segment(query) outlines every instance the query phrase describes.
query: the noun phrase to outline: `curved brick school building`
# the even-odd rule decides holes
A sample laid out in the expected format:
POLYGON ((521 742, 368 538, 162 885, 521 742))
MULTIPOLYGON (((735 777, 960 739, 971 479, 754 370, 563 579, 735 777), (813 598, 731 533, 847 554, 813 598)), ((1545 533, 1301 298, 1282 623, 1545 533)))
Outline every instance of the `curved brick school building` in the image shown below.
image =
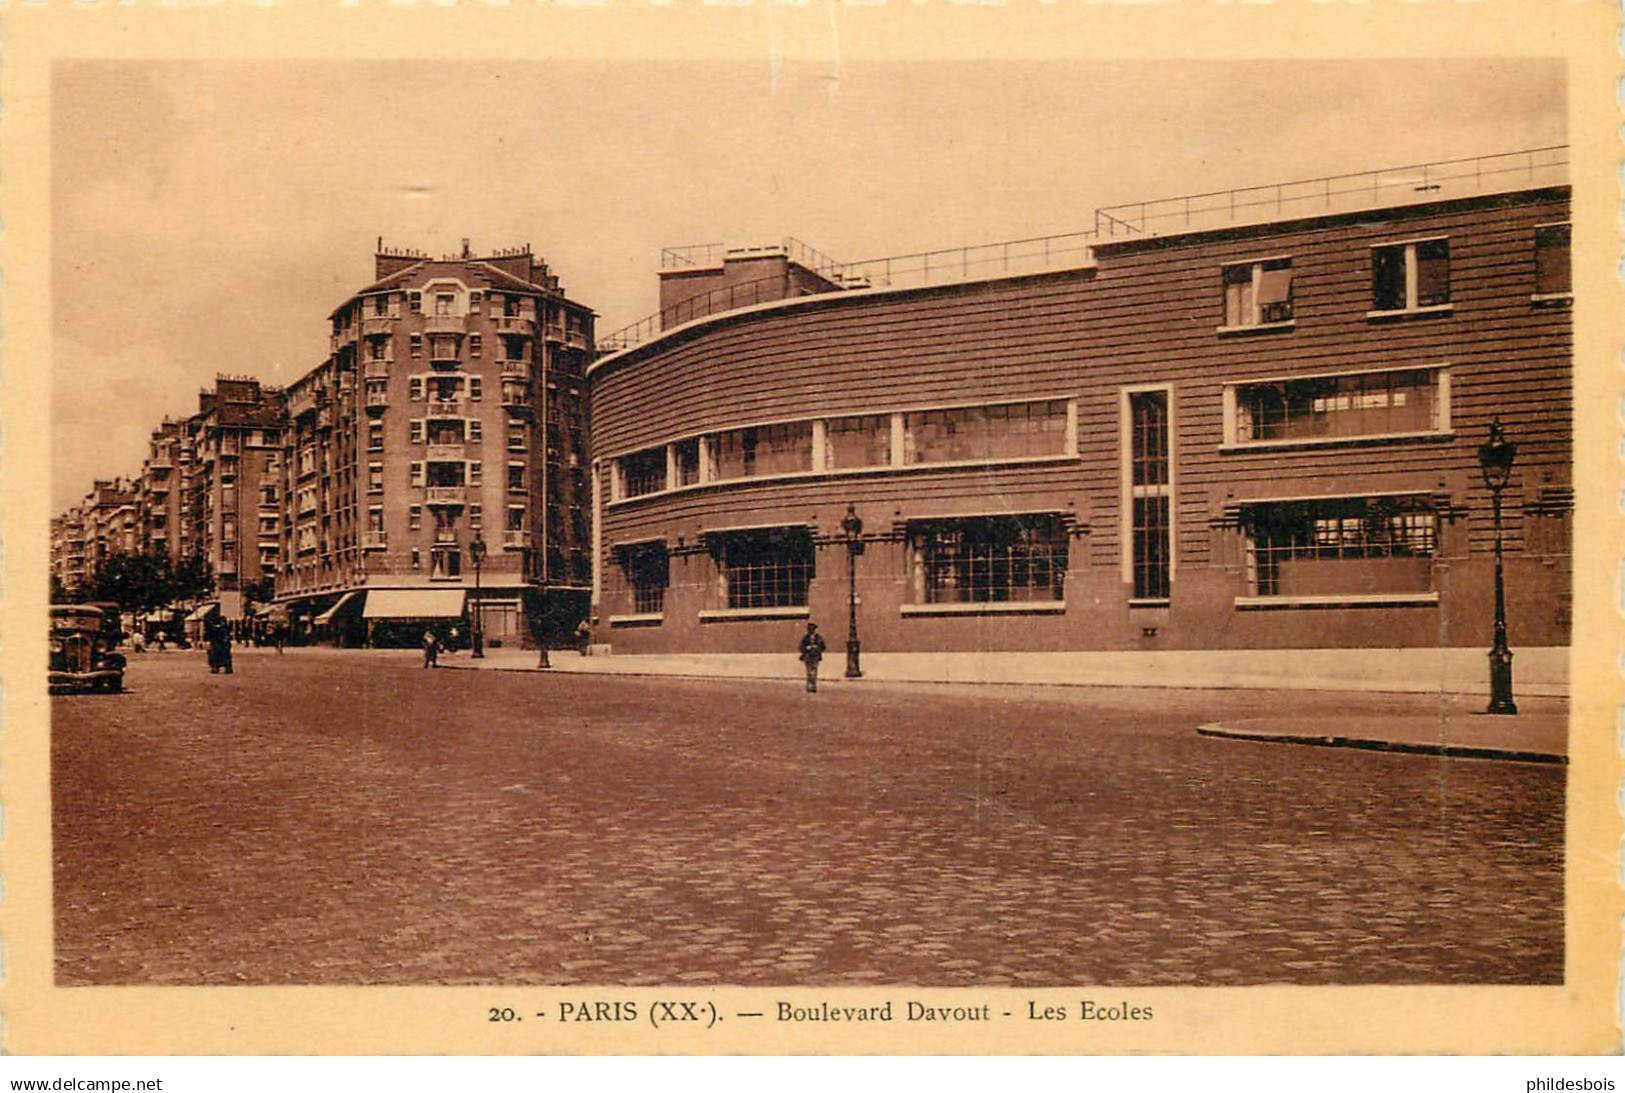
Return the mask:
POLYGON ((617 654, 787 653, 810 618, 821 624, 837 668, 849 610, 847 511, 862 519, 861 553, 852 561, 864 658, 929 658, 946 677, 978 657, 1083 665, 1077 654, 1247 651, 1247 665, 1329 664, 1380 673, 1382 659, 1353 651, 1447 650, 1480 675, 1491 632, 1493 557, 1491 499, 1477 457, 1497 416, 1518 448, 1504 513, 1508 610, 1522 678, 1561 677, 1570 603, 1571 345, 1568 202, 1559 149, 1528 157, 1529 171, 1437 172, 1424 187, 1381 180, 1351 200, 1275 189, 1275 206, 1226 211, 1220 196, 1104 210, 1088 234, 840 267, 798 247, 672 252, 662 282, 665 319, 588 368, 593 458, 595 641, 617 654))

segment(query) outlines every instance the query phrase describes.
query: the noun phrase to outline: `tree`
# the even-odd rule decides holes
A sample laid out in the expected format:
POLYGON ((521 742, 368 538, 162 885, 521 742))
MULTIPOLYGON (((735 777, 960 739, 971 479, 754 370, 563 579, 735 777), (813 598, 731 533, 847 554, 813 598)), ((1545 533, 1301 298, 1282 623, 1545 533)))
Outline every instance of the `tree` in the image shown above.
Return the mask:
POLYGON ((248 603, 263 604, 272 602, 274 598, 274 579, 268 576, 256 581, 243 583, 244 598, 248 603))
POLYGON ((120 554, 109 556, 90 582, 88 598, 93 601, 108 601, 118 604, 124 611, 148 611, 166 605, 172 599, 172 580, 167 556, 153 554, 120 554))
POLYGON ((207 563, 201 555, 193 555, 182 559, 172 567, 170 581, 172 594, 170 599, 183 600, 204 598, 212 594, 214 585, 213 576, 207 563))

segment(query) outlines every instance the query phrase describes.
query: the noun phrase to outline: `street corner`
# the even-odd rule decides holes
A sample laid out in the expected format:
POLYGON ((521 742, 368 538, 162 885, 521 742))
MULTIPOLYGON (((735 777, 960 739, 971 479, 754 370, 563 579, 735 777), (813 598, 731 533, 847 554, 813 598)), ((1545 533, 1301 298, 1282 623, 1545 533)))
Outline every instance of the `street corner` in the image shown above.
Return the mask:
POLYGON ((1227 740, 1393 752, 1449 758, 1556 764, 1568 763, 1567 713, 1537 713, 1507 716, 1458 711, 1445 716, 1385 715, 1376 714, 1354 717, 1283 717, 1240 719, 1197 724, 1197 735, 1227 740))

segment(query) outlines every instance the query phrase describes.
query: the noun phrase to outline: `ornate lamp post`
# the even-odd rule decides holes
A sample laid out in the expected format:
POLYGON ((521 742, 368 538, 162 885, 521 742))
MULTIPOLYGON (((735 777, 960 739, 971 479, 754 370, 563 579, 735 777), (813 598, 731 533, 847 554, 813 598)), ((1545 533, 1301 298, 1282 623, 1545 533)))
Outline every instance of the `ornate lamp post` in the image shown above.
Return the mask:
POLYGON ((856 612, 855 567, 856 557, 863 552, 864 544, 861 539, 863 523, 856 513, 854 505, 849 502, 848 509, 840 525, 844 536, 848 555, 849 599, 849 627, 846 651, 847 655, 845 677, 851 679, 861 678, 860 657, 860 643, 858 635, 856 612))
POLYGON ((1517 710, 1513 697, 1511 664, 1514 656, 1508 647, 1503 577, 1503 551, 1501 517, 1502 492, 1508 484, 1517 446, 1504 438, 1502 427, 1498 417, 1491 423, 1488 441, 1479 447, 1478 457, 1485 484, 1492 494, 1495 566, 1494 591, 1494 630, 1492 647, 1488 654, 1491 674, 1491 699, 1487 712, 1491 714, 1515 714, 1517 710))
POLYGON ((476 579, 472 634, 472 657, 477 658, 484 658, 481 588, 481 569, 488 549, 477 528, 470 547, 470 555, 474 565, 476 579))

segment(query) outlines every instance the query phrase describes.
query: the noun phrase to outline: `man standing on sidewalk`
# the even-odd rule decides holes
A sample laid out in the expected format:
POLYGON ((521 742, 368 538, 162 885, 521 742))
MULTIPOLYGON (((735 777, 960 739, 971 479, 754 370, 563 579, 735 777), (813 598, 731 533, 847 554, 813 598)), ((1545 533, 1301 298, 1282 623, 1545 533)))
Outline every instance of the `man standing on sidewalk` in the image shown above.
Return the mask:
POLYGON ((801 639, 799 645, 799 655, 806 668, 806 690, 810 693, 816 692, 819 665, 826 647, 825 641, 817 631, 817 624, 809 621, 806 632, 801 639))
POLYGON ((426 628, 422 637, 422 641, 424 656, 424 669, 437 667, 438 640, 432 628, 426 628))

